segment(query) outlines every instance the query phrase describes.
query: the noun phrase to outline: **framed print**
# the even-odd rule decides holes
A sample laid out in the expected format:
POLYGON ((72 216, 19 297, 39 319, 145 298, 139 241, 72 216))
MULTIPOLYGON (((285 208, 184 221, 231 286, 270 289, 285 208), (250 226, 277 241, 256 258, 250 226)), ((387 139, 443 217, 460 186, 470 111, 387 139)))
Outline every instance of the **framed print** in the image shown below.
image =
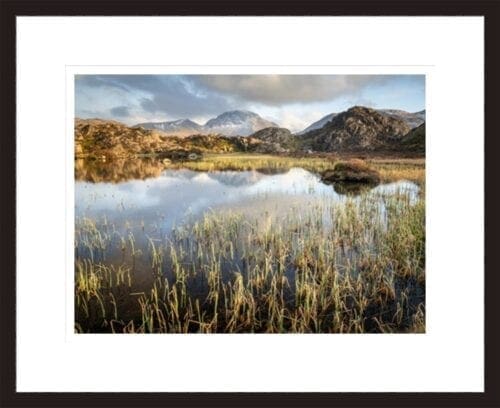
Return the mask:
POLYGON ((494 291, 498 282, 491 263, 496 223, 493 155, 498 143, 492 132, 496 108, 498 5, 491 2, 426 4, 389 2, 381 5, 313 3, 243 3, 237 13, 226 3, 122 3, 51 3, 39 8, 23 1, 2 3, 2 115, 5 133, 2 138, 4 184, 2 306, 2 406, 158 406, 169 405, 192 406, 494 406, 499 403, 494 291))
POLYGON ((123 75, 116 66, 101 73, 94 67, 67 67, 67 77, 74 95, 68 95, 68 122, 75 132, 74 245, 74 329, 76 333, 231 333, 425 333, 425 74, 396 74, 332 74, 336 69, 259 67, 239 66, 236 75, 230 67, 176 67, 171 75, 167 67, 128 67, 123 75), (371 106, 398 103, 398 109, 380 109, 354 104, 349 100, 361 92, 363 98, 382 98, 371 106), (96 101, 116 92, 124 106, 99 106, 96 101), (390 101, 393 93, 400 95, 397 102, 390 101), (164 120, 174 114, 188 117, 164 120))

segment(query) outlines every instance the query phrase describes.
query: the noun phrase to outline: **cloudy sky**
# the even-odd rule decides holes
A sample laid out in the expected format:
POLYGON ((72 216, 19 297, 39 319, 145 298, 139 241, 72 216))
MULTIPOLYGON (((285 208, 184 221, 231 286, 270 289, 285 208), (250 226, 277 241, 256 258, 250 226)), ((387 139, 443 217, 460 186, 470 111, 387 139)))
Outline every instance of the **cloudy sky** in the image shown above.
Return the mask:
POLYGON ((301 130, 329 113, 343 111, 354 105, 361 105, 376 108, 400 109, 412 112, 425 109, 425 75, 419 75, 77 75, 75 81, 75 108, 77 117, 112 119, 131 125, 152 121, 165 121, 188 118, 201 124, 223 112, 231 110, 251 110, 261 116, 293 131, 301 130))

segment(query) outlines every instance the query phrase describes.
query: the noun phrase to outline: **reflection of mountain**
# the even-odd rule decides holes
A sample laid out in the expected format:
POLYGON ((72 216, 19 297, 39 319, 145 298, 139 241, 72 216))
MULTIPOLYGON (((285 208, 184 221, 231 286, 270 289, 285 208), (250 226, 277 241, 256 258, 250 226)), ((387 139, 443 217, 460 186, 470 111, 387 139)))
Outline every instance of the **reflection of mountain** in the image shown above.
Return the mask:
MULTIPOLYGON (((346 191, 336 191, 332 186, 322 183, 319 176, 300 168, 293 168, 282 174, 267 175, 254 171, 235 172, 237 171, 198 172, 184 169, 162 171, 157 162, 142 161, 120 163, 121 167, 107 165, 101 167, 93 165, 85 168, 81 160, 77 166, 78 181, 75 187, 76 215, 95 214, 106 214, 110 219, 143 220, 156 225, 159 215, 164 216, 161 227, 169 229, 193 214, 200 214, 207 210, 219 208, 235 209, 259 213, 265 208, 280 211, 293 205, 297 208, 307 208, 315 198, 330 198, 332 203, 343 198, 346 191), (147 177, 157 176, 146 180, 140 180, 147 177), (128 172, 120 175, 119 170, 128 172), (103 168, 107 168, 108 172, 103 172, 103 168)), ((399 182, 386 185, 379 185, 369 194, 393 194, 400 191, 409 193, 413 201, 418 194, 418 188, 415 184, 407 182, 399 182)))
POLYGON ((96 160, 75 159, 75 179, 81 181, 86 181, 94 183, 103 182, 109 182, 116 183, 136 179, 142 180, 148 178, 158 177, 164 169, 164 164, 159 160, 148 159, 136 160, 114 160, 111 162, 96 160))
POLYGON ((258 168, 254 170, 257 171, 257 172, 265 175, 271 175, 284 174, 288 172, 289 172, 290 169, 286 168, 280 168, 274 167, 276 168, 258 168))
POLYGON ((210 179, 215 180, 220 183, 229 186, 236 187, 252 185, 261 180, 265 176, 255 171, 247 171, 243 172, 239 171, 224 171, 222 172, 211 172, 207 174, 210 179))
POLYGON ((190 180, 194 178, 201 173, 192 170, 186 169, 168 169, 163 172, 163 176, 176 178, 182 180, 190 180))
POLYGON ((181 180, 192 180, 199 184, 203 184, 213 182, 232 187, 239 187, 253 185, 266 176, 256 171, 221 171, 201 172, 184 169, 180 169, 178 170, 167 170, 163 172, 163 175, 167 177, 174 177, 181 180))
POLYGON ((117 159, 110 161, 75 159, 75 179, 81 181, 86 181, 94 183, 101 182, 106 182, 117 183, 135 179, 139 180, 158 177, 162 175, 166 177, 187 181, 195 179, 197 183, 212 182, 216 182, 227 186, 231 186, 235 187, 252 185, 263 179, 267 175, 275 175, 288 173, 290 169, 267 169, 263 168, 249 171, 226 171, 226 170, 206 172, 197 171, 183 168, 177 169, 168 168, 160 159, 148 158, 143 158, 139 159, 117 159))

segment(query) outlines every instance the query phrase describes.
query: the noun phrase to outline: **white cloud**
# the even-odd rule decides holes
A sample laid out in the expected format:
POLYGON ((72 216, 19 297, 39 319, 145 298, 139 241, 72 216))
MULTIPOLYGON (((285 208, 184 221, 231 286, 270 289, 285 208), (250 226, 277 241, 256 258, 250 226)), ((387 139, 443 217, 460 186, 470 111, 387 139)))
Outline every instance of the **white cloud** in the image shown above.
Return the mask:
POLYGON ((287 103, 314 102, 330 100, 344 95, 356 93, 367 86, 385 82, 390 80, 391 76, 383 75, 207 75, 203 76, 196 76, 195 80, 209 89, 246 100, 273 105, 287 103))

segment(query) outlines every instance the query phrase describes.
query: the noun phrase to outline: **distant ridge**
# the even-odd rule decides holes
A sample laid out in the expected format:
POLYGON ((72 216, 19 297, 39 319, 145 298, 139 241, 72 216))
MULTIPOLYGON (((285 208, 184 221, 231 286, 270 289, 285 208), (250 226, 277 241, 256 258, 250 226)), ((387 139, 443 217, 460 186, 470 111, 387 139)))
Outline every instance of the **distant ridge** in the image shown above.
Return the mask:
MULTIPOLYGON (((346 111, 323 118, 325 122, 323 126, 300 134, 292 134, 288 129, 277 127, 275 123, 263 119, 255 113, 247 111, 236 111, 226 112, 210 120, 203 126, 188 119, 154 123, 144 123, 131 127, 116 121, 99 119, 75 119, 75 156, 80 157, 128 157, 138 155, 167 155, 173 151, 219 153, 230 152, 241 152, 297 154, 359 152, 383 152, 415 154, 419 155, 425 153, 425 121, 415 128, 410 127, 408 120, 404 120, 404 111, 390 110, 383 111, 361 106, 354 106, 346 111)), ((424 117, 425 112, 417 112, 413 115, 424 117)))
POLYGON ((278 127, 278 125, 261 117, 254 112, 242 110, 235 110, 222 113, 216 117, 209 120, 203 126, 189 119, 182 119, 173 121, 161 122, 151 122, 141 123, 135 126, 147 129, 157 129, 169 134, 177 136, 183 136, 195 134, 220 134, 226 136, 247 136, 259 130, 269 127, 278 127))

